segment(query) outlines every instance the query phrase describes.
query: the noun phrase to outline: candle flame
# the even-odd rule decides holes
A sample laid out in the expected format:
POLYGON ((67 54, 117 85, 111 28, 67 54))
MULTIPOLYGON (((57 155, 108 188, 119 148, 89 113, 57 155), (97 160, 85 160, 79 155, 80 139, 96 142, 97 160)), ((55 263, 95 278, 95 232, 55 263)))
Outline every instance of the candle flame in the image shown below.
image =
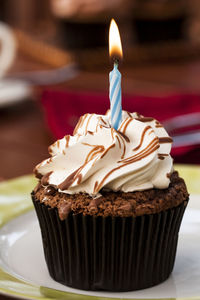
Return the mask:
POLYGON ((121 41, 119 30, 117 25, 114 19, 112 19, 110 24, 109 35, 109 54, 111 58, 117 59, 121 59, 123 56, 121 41))

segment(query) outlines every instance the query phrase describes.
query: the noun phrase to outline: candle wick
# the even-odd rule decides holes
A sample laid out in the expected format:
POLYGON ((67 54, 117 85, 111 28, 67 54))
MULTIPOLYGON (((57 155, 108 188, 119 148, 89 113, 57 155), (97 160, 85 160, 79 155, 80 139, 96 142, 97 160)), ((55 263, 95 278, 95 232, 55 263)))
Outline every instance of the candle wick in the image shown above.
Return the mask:
POLYGON ((114 61, 114 68, 118 68, 119 62, 116 58, 114 61))

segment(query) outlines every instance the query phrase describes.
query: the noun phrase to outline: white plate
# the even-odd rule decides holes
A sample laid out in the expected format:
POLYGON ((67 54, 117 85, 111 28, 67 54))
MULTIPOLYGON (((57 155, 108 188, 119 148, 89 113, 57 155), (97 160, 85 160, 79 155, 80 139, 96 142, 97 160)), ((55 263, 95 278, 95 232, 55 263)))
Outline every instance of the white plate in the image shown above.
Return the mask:
POLYGON ((175 266, 173 273, 167 281, 155 287, 139 291, 119 293, 97 292, 82 291, 64 286, 56 282, 49 276, 44 257, 43 252, 40 230, 36 215, 34 211, 29 212, 18 217, 11 221, 0 230, 0 266, 10 274, 18 278, 26 281, 34 285, 39 285, 62 291, 85 295, 118 298, 162 298, 164 293, 166 298, 176 298, 195 297, 200 295, 200 201, 199 196, 192 196, 184 217, 180 233, 177 255, 175 266))

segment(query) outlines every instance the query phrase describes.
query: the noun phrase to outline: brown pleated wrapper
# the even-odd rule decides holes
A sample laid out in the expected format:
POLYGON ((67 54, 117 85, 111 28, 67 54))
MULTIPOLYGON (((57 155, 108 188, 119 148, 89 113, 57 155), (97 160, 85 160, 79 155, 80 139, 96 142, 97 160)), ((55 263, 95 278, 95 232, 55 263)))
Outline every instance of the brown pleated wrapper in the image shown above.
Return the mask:
POLYGON ((155 214, 136 217, 102 217, 84 216, 80 214, 75 215, 70 213, 64 221, 61 221, 56 208, 50 208, 36 200, 32 194, 33 201, 39 221, 41 230, 45 257, 49 272, 53 279, 65 285, 75 288, 89 290, 127 291, 147 288, 158 284, 167 279, 172 271, 175 259, 179 229, 186 205, 186 201, 177 207, 155 214))

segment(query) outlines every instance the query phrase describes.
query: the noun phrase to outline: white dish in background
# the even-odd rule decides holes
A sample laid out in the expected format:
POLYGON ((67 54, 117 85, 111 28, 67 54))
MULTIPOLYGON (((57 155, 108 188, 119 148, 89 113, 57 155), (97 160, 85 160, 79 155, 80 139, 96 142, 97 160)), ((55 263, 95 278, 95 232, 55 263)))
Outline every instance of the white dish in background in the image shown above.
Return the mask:
POLYGON ((9 79, 3 78, 5 79, 0 79, 0 108, 2 107, 6 107, 13 104, 23 101, 29 97, 31 96, 32 90, 31 86, 27 82, 20 80, 13 79, 9 79))

